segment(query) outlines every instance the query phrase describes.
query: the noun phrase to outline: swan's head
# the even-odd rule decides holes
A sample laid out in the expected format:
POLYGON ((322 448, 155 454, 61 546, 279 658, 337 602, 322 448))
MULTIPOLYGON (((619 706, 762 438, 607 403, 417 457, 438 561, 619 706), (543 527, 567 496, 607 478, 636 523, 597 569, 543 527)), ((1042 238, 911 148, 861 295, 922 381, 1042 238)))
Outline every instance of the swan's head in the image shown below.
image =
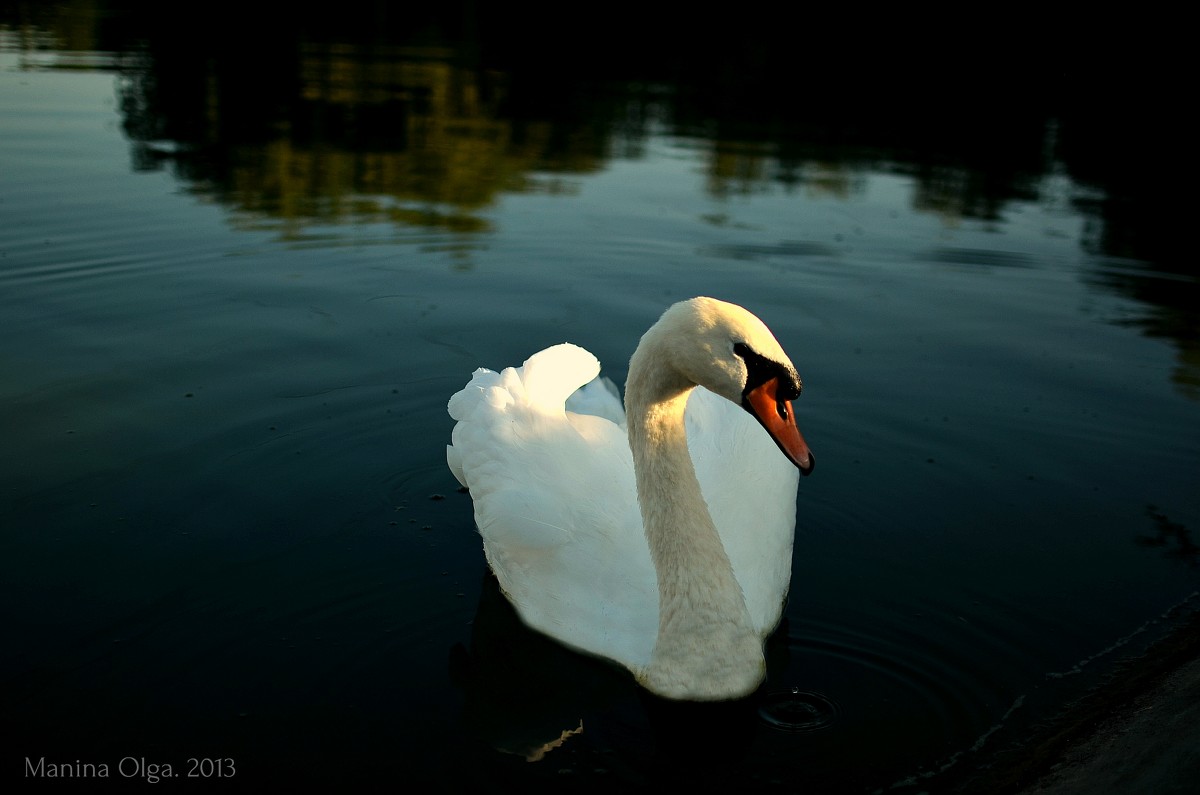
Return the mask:
POLYGON ((785 455, 806 475, 812 471, 815 460, 796 424, 792 403, 801 393, 802 383, 796 369, 771 332, 759 318, 740 306, 706 297, 698 297, 672 305, 643 338, 631 364, 630 377, 632 383, 635 362, 644 348, 664 358, 649 366, 670 367, 690 385, 699 385, 745 408, 768 432, 785 455))

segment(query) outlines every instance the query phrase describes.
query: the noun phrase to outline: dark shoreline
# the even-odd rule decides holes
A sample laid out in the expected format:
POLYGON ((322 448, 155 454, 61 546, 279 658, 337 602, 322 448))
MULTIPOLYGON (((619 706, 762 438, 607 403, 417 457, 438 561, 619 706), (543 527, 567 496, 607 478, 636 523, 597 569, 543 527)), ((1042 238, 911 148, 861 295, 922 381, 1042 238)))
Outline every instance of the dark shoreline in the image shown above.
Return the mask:
POLYGON ((948 777, 932 789, 958 793, 1134 793, 1195 793, 1200 779, 1200 610, 1193 609, 1175 628, 1140 655, 1118 663, 1102 683, 1062 709, 1058 715, 1036 726, 1026 740, 997 750, 988 762, 948 777))

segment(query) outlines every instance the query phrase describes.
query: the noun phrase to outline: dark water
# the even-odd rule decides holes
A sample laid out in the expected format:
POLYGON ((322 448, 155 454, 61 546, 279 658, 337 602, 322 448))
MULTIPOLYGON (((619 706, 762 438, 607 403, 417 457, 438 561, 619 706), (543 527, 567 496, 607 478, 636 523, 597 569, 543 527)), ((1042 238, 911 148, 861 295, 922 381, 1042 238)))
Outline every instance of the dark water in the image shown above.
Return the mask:
POLYGON ((137 772, 129 757, 257 790, 297 780, 508 790, 649 786, 692 778, 755 789, 850 791, 937 789, 958 782, 1198 604, 1200 307, 1175 163, 1192 154, 1147 82, 1057 48, 977 47, 912 52, 800 47, 786 30, 687 22, 686 35, 666 35, 668 19, 600 20, 586 37, 555 36, 476 7, 405 16, 373 3, 286 21, 219 5, 180 23, 152 5, 0 5, 0 410, 3 714, 21 740, 5 751, 5 775, 23 777, 27 760, 137 772), (499 369, 563 339, 589 347, 619 383, 637 337, 671 301, 710 293, 748 306, 772 327, 806 379, 799 415, 822 467, 801 485, 793 585, 785 625, 770 643, 771 677, 757 698, 729 706, 670 705, 646 697, 619 673, 520 629, 487 576, 469 502, 445 467, 446 400, 478 365, 499 369))

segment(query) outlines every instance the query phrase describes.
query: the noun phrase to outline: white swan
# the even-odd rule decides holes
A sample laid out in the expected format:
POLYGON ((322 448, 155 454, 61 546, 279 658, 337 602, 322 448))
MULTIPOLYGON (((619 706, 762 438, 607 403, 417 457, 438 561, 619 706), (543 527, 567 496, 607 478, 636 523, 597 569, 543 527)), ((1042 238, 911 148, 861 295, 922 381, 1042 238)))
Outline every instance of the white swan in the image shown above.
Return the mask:
POLYGON ((449 414, 457 421, 447 453, 449 467, 470 492, 487 559, 502 588, 525 623, 567 645, 623 664, 651 692, 672 699, 707 700, 738 698, 753 692, 764 678, 763 641, 779 621, 790 578, 798 467, 806 475, 815 463, 795 423, 791 402, 802 390, 796 370, 768 328, 745 308, 708 298, 697 298, 672 305, 642 338, 630 362, 626 392, 627 426, 614 386, 600 378, 596 357, 575 345, 561 344, 536 353, 520 368, 476 371, 471 381, 448 401, 449 414))

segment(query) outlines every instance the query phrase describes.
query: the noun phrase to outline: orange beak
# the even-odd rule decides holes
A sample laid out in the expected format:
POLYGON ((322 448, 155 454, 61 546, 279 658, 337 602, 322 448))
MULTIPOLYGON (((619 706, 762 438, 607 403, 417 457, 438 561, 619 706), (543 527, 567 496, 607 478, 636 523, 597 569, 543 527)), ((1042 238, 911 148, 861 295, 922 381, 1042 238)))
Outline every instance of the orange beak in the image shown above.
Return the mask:
POLYGON ((800 470, 803 475, 807 476, 813 471, 815 459, 796 424, 791 401, 778 399, 778 378, 773 378, 744 393, 742 404, 764 427, 781 450, 800 470))

